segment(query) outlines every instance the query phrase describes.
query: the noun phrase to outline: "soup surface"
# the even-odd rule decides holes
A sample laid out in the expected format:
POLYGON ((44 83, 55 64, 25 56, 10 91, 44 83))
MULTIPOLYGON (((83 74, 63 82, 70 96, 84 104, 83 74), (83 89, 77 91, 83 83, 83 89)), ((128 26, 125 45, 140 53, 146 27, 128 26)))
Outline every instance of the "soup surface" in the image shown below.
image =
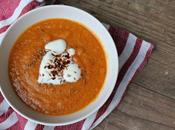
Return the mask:
POLYGON ((27 105, 40 112, 49 115, 63 115, 72 113, 80 110, 85 107, 93 101, 98 95, 103 85, 105 78, 107 69, 105 55, 104 51, 97 37, 90 31, 82 25, 76 22, 64 19, 50 19, 37 23, 30 27, 18 38, 11 51, 9 59, 9 75, 12 85, 16 91, 17 94, 27 105), (81 69, 81 78, 77 82, 71 83, 65 83, 60 85, 46 84, 42 84, 37 82, 39 73, 40 64, 42 60, 44 54, 44 50, 45 45, 49 42, 60 38, 65 40, 70 48, 75 48, 75 54, 74 58, 76 62, 77 62, 81 69))

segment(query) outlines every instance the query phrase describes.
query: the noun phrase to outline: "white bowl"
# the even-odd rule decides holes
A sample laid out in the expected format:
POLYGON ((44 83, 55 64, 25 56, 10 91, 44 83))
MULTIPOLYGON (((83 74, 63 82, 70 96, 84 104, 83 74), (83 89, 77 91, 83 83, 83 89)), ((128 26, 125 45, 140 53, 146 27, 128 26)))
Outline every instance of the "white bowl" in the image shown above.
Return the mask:
POLYGON ((51 6, 47 6, 38 8, 26 14, 17 20, 14 24, 10 26, 4 38, 0 47, 0 81, 1 91, 3 95, 6 100, 15 111, 24 117, 32 121, 45 125, 65 125, 77 122, 87 117, 91 114, 97 111, 105 102, 109 97, 115 85, 118 74, 118 56, 116 48, 113 40, 108 32, 105 28, 96 18, 84 11, 71 6, 59 5, 53 5, 51 6), (29 107, 23 102, 20 99, 16 94, 10 83, 8 72, 8 61, 10 50, 20 34, 29 27, 35 23, 45 20, 50 18, 64 18, 69 19, 80 22, 92 31, 98 36, 101 41, 101 43, 104 48, 106 54, 107 66, 107 73, 104 85, 99 95, 96 100, 86 107, 78 112, 67 115, 54 117, 45 115, 34 110, 29 107))

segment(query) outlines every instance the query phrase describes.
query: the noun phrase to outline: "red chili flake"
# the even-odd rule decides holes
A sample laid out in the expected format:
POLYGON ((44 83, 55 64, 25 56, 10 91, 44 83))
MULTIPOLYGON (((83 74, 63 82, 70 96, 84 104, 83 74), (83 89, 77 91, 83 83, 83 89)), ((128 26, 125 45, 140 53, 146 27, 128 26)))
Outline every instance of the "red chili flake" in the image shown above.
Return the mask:
MULTIPOLYGON (((71 61, 69 53, 65 52, 65 53, 61 55, 62 54, 57 55, 53 53, 50 54, 55 58, 51 61, 50 62, 52 63, 50 63, 46 66, 43 68, 51 69, 51 75, 49 74, 52 78, 53 80, 57 77, 55 76, 63 76, 63 70, 66 69, 67 69, 68 64, 72 63, 71 62, 70 59, 71 61)), ((60 83, 61 82, 62 83, 66 81, 61 79, 60 83)), ((72 76, 68 74, 68 77, 70 77, 72 76)))

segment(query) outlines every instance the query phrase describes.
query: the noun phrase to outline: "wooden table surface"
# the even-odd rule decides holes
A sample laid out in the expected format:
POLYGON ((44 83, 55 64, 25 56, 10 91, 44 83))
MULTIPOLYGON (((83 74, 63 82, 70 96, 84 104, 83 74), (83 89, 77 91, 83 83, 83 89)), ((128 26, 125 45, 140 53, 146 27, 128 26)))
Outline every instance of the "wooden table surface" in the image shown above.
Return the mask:
POLYGON ((99 19, 114 26, 119 26, 124 28, 128 30, 138 36, 143 38, 148 41, 155 42, 156 48, 151 57, 148 64, 147 64, 142 72, 136 76, 136 77, 129 86, 129 89, 121 104, 98 126, 94 130, 175 130, 175 0, 58 0, 63 3, 81 8, 89 12, 94 15, 99 19))

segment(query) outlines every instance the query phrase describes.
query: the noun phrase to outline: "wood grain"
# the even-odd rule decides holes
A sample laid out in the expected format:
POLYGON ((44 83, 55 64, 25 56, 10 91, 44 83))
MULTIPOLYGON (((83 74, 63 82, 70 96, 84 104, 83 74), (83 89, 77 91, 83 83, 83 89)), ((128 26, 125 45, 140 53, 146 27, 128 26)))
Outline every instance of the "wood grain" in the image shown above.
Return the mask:
POLYGON ((175 0, 58 0, 62 3, 78 7, 83 9, 89 12, 95 16, 100 20, 104 22, 108 23, 114 26, 118 26, 124 28, 138 36, 152 42, 157 46, 148 64, 144 69, 134 80, 129 87, 129 89, 126 96, 118 108, 113 111, 108 118, 106 118, 104 122, 94 129, 99 130, 156 130, 154 129, 163 130, 175 130, 175 0))
MULTIPOLYGON (((144 120, 159 124, 175 128, 175 105, 175 100, 170 98, 151 91, 147 89, 143 88, 138 85, 134 83, 131 83, 129 90, 121 105, 119 106, 118 110, 127 114, 133 117, 139 118, 144 120)), ((113 113, 117 113, 117 109, 115 109, 113 113)))

